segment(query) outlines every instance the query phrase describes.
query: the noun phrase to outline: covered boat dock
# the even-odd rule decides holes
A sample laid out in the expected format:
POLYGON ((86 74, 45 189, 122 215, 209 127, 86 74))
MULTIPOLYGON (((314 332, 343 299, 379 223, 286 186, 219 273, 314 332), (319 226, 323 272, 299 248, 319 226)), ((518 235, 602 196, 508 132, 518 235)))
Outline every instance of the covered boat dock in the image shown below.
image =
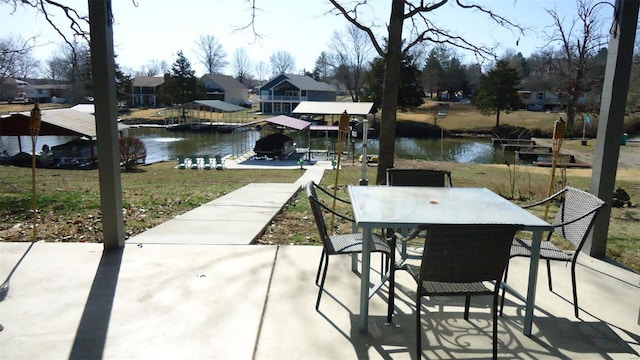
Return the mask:
MULTIPOLYGON (((96 120, 93 114, 72 109, 54 109, 50 110, 41 110, 41 126, 37 136, 70 136, 78 138, 86 138, 89 149, 91 149, 89 161, 94 165, 97 161, 97 154, 94 150, 96 135, 96 120)), ((26 112, 21 112, 0 117, 0 136, 5 137, 16 136, 18 140, 18 145, 20 153, 24 152, 23 148, 22 137, 31 135, 29 127, 30 117, 30 113, 26 112)), ((118 130, 121 136, 125 136, 128 126, 122 124, 118 124, 118 130)))
POLYGON ((169 108, 165 110, 167 120, 165 125, 167 130, 205 130, 223 132, 230 132, 239 125, 249 122, 251 117, 249 115, 250 109, 219 100, 196 100, 176 107, 169 108))
POLYGON ((275 117, 253 121, 236 127, 237 132, 248 127, 253 127, 260 132, 261 136, 255 143, 252 149, 246 146, 236 153, 246 156, 246 152, 252 152, 256 155, 267 156, 269 152, 273 152, 276 157, 281 159, 289 155, 294 152, 309 152, 310 136, 309 130, 311 125, 309 122, 284 115, 280 115, 275 117), (285 131, 296 131, 298 134, 303 133, 298 137, 307 141, 307 146, 303 148, 298 147, 293 143, 285 149, 281 145, 277 146, 272 149, 265 149, 261 146, 272 145, 270 141, 264 141, 270 138, 284 140, 283 136, 285 131))

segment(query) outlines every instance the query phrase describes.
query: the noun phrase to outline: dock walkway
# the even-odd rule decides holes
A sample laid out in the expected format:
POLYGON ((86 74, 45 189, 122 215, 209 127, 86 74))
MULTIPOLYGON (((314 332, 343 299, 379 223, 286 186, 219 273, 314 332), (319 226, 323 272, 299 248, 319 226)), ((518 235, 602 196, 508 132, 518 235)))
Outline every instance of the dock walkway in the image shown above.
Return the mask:
POLYGON ((141 244, 171 244, 216 245, 245 245, 253 243, 292 197, 310 180, 319 182, 322 178, 326 164, 304 167, 307 169, 295 183, 252 183, 174 218, 129 239, 126 243, 141 244))

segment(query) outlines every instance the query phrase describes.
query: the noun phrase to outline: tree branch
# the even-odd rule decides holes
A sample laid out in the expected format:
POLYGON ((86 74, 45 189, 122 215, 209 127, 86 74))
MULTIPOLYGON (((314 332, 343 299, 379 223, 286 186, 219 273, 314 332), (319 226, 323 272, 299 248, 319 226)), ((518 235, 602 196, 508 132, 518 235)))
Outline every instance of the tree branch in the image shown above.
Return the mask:
POLYGON ((363 31, 367 34, 370 39, 372 44, 379 56, 385 58, 386 51, 381 47, 374 34, 370 27, 366 26, 359 22, 357 14, 358 14, 358 7, 365 5, 367 5, 367 0, 363 0, 355 5, 352 10, 348 10, 345 8, 335 0, 330 0, 330 1, 338 11, 348 21, 359 29, 363 31))

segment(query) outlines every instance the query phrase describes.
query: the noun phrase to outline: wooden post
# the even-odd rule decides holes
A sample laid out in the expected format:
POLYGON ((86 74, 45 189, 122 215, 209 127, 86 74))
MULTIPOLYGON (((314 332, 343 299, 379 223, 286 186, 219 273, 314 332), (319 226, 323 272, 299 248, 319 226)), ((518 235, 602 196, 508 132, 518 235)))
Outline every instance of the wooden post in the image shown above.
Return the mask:
MULTIPOLYGON (((347 138, 349 134, 349 116, 346 110, 341 114, 339 122, 338 142, 336 174, 333 192, 334 197, 333 202, 332 209, 335 210, 337 193, 341 163, 341 159, 343 150, 343 144, 347 138)), ((331 221, 331 234, 333 234, 335 216, 336 215, 332 214, 331 221)))

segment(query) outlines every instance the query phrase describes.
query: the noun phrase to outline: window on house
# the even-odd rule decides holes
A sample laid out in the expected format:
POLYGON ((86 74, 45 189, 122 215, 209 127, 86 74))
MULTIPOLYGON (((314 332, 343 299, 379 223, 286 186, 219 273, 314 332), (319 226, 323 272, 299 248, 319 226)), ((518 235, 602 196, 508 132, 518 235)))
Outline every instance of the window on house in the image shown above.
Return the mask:
POLYGON ((544 97, 544 92, 538 92, 537 95, 537 99, 540 100, 544 100, 545 96, 544 97))

